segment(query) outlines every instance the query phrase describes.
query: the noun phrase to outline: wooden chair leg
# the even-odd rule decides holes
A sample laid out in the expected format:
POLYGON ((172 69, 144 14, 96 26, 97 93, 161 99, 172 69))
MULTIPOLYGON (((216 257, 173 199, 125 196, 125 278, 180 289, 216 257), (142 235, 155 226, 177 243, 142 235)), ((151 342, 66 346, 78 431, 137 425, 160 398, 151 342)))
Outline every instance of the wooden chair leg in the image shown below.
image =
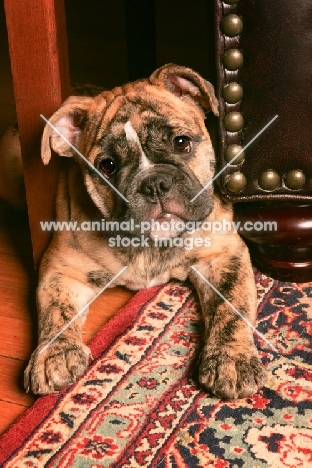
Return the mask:
POLYGON ((4 0, 12 72, 17 114, 20 136, 30 225, 35 266, 37 266, 50 240, 51 233, 41 231, 40 221, 50 220, 54 218, 54 204, 58 170, 58 159, 54 158, 48 167, 43 166, 40 157, 40 142, 44 122, 39 114, 49 117, 60 105, 70 93, 70 85, 64 0, 4 0))

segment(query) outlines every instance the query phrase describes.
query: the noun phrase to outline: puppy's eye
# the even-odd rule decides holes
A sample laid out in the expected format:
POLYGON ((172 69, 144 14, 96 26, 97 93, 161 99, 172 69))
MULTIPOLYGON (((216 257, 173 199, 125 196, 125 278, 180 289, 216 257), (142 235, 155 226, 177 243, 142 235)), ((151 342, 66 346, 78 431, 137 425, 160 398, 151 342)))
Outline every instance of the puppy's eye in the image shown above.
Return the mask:
POLYGON ((107 158, 102 160, 99 167, 101 172, 107 177, 113 174, 116 170, 116 166, 113 160, 109 158, 107 158))
POLYGON ((190 152, 192 148, 192 144, 191 139, 187 136, 182 135, 174 138, 173 142, 175 151, 183 153, 188 153, 190 152))

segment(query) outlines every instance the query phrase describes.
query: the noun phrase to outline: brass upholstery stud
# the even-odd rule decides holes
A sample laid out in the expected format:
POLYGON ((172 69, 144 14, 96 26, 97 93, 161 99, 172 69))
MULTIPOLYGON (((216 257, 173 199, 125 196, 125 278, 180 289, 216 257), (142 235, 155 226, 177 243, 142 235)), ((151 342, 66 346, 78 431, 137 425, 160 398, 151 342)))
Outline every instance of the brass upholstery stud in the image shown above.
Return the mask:
POLYGON ((241 34, 243 29, 243 23, 242 19, 238 16, 234 14, 228 14, 222 19, 221 24, 221 28, 222 32, 228 36, 233 37, 241 34))
POLYGON ((234 104, 238 102, 242 99, 243 95, 243 89, 241 85, 235 82, 231 82, 223 88, 223 96, 226 102, 231 103, 229 104, 234 104))
POLYGON ((301 170, 293 170, 289 172, 288 172, 285 177, 285 184, 287 188, 294 190, 298 190, 302 188, 305 184, 306 182, 306 178, 304 174, 301 170))
POLYGON ((229 49, 224 53, 222 61, 223 60, 224 65, 228 70, 233 71, 240 69, 243 65, 243 55, 241 51, 237 49, 229 49))
POLYGON ((247 180, 245 176, 240 172, 235 172, 228 176, 226 183, 227 188, 232 192, 237 193, 241 191, 245 188, 247 184, 247 180))
POLYGON ((224 121, 225 129, 228 131, 233 132, 237 132, 241 130, 243 128, 244 124, 244 119, 241 113, 237 112, 229 112, 225 117, 224 121))
POLYGON ((281 181, 279 174, 275 171, 271 169, 269 169, 261 174, 258 181, 260 186, 263 190, 272 191, 276 189, 280 184, 280 179, 281 181))
POLYGON ((231 163, 232 165, 236 165, 238 164, 245 159, 245 154, 243 150, 242 152, 242 146, 236 144, 232 144, 227 147, 225 151, 225 159, 227 163, 231 163), (239 153, 241 153, 237 157, 235 156, 239 153))

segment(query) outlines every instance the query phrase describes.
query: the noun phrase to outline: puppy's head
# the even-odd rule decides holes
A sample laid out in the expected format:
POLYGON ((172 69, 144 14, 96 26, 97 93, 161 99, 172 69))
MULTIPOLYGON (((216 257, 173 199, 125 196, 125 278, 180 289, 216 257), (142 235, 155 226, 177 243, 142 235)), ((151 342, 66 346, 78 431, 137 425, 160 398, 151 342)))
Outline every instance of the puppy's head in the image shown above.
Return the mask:
MULTIPOLYGON (((51 156, 51 147, 59 156, 74 157, 80 163, 86 187, 90 196, 105 218, 116 220, 134 219, 138 230, 141 221, 203 221, 213 209, 213 189, 211 184, 192 203, 191 201, 213 177, 215 162, 213 147, 204 123, 206 113, 211 111, 217 115, 217 103, 212 85, 191 69, 170 64, 158 69, 147 79, 128 84, 102 93, 94 98, 71 96, 51 118, 44 131, 42 142, 42 160, 47 165, 51 156)), ((151 236, 162 234, 152 230, 151 236)), ((168 234, 173 236, 177 234, 174 229, 168 234)))

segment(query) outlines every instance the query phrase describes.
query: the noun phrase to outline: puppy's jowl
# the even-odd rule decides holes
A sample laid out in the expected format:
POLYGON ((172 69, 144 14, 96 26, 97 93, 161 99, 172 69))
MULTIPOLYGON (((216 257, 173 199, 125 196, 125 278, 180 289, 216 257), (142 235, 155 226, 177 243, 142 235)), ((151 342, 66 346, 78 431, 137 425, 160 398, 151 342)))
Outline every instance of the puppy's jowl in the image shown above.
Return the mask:
POLYGON ((210 288, 192 267, 196 268, 249 322, 254 323, 256 314, 256 293, 249 255, 246 247, 240 237, 232 230, 209 234, 210 240, 209 247, 205 241, 207 234, 200 227, 193 233, 176 229, 162 230, 162 221, 181 226, 189 222, 199 223, 232 219, 232 209, 219 198, 210 184, 192 203, 191 200, 214 178, 215 158, 210 138, 205 126, 205 114, 209 112, 218 113, 217 103, 212 85, 192 70, 174 65, 167 65, 156 71, 149 78, 104 92, 95 97, 70 97, 49 121, 97 170, 92 169, 50 125, 45 126, 42 143, 42 160, 47 165, 53 149, 59 156, 68 157, 59 184, 57 203, 57 220, 81 223, 102 219, 121 222, 133 220, 134 232, 119 231, 118 235, 129 238, 140 235, 140 224, 151 221, 151 230, 144 235, 153 240, 162 237, 177 239, 196 238, 192 249, 186 249, 183 243, 175 242, 170 247, 158 246, 156 242, 128 247, 108 245, 112 233, 80 230, 56 232, 41 264, 38 291, 39 325, 39 345, 32 355, 25 373, 25 388, 35 393, 48 394, 63 388, 83 374, 91 357, 89 348, 81 342, 81 329, 85 318, 80 316, 50 344, 63 327, 111 280, 127 265, 127 269, 111 285, 122 285, 135 290, 167 282, 171 279, 186 280, 188 277, 198 291, 205 323, 205 342, 201 354, 199 377, 200 384, 217 396, 230 399, 245 397, 255 392, 264 382, 265 374, 254 343, 252 330, 242 318, 210 288), (99 173, 111 184, 106 183, 99 173))

